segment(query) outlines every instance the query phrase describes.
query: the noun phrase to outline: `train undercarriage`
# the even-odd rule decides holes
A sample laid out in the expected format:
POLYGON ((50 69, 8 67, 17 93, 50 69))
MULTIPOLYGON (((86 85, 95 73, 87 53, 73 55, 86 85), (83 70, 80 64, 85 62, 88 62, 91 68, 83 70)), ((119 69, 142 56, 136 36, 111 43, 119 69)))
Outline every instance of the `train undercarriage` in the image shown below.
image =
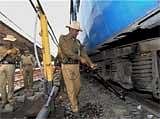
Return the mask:
POLYGON ((104 79, 105 80, 111 80, 115 82, 118 82, 123 88, 130 89, 135 89, 144 92, 148 92, 152 94, 154 98, 159 99, 160 99, 160 46, 160 38, 158 37, 156 38, 150 38, 142 41, 134 42, 123 45, 119 45, 112 47, 104 47, 104 46, 98 49, 98 52, 91 54, 91 57, 94 62, 98 64, 99 73, 104 79))

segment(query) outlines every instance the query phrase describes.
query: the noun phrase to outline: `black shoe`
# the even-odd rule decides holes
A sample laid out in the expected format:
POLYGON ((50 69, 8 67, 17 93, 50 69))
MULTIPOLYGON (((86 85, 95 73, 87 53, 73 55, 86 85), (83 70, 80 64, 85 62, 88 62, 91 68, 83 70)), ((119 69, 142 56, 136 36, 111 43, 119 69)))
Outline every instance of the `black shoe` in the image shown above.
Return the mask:
POLYGON ((72 115, 76 117, 80 117, 80 116, 79 112, 72 112, 72 115))
POLYGON ((0 105, 0 109, 6 108, 5 107, 5 106, 8 102, 4 103, 1 103, 0 105))

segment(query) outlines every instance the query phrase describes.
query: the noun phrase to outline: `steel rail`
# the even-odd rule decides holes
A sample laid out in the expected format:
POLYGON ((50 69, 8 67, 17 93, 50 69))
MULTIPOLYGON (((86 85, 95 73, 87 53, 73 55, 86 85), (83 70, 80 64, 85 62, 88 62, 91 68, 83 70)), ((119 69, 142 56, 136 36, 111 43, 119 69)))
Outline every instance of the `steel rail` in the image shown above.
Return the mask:
POLYGON ((104 87, 115 94, 115 95, 121 99, 123 99, 125 102, 126 98, 124 97, 127 97, 134 100, 141 105, 143 109, 157 117, 160 118, 160 103, 157 103, 151 100, 147 99, 146 99, 141 95, 136 92, 137 91, 132 90, 128 91, 130 90, 125 89, 118 85, 115 85, 118 83, 114 84, 112 83, 114 82, 106 81, 102 78, 104 77, 102 77, 96 72, 94 72, 94 76, 96 73, 97 77, 95 79, 99 81, 104 87), (123 93, 119 92, 120 89, 123 93))
POLYGON ((147 99, 145 99, 141 96, 135 92, 129 92, 126 96, 137 101, 139 103, 140 103, 143 109, 151 113, 157 117, 160 118, 160 104, 159 104, 147 99))

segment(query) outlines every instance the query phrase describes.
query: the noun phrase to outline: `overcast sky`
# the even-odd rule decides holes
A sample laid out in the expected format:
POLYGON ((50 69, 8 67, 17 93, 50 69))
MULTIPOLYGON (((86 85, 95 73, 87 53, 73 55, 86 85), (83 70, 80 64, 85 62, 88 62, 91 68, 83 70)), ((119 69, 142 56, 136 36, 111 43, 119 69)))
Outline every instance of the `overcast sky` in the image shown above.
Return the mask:
MULTIPOLYGON (((33 37, 34 37, 34 31, 36 19, 36 15, 28 0, 0 0, 0 11, 4 14, 16 24, 21 28, 23 29, 23 31, 16 27, 16 26, 1 15, 0 16, 0 20, 1 20, 26 37, 30 39, 32 38, 28 36, 28 34, 33 37)), ((47 17, 50 23, 53 28, 57 38, 59 38, 59 35, 62 34, 66 34, 68 29, 65 28, 66 25, 69 24, 69 0, 40 0, 45 11, 46 11, 47 17)), ((57 52, 57 48, 51 43, 52 47, 51 49, 51 53, 55 56, 57 52)), ((31 1, 35 1, 37 0, 33 0, 31 1)), ((38 23, 37 28, 39 25, 38 23)))

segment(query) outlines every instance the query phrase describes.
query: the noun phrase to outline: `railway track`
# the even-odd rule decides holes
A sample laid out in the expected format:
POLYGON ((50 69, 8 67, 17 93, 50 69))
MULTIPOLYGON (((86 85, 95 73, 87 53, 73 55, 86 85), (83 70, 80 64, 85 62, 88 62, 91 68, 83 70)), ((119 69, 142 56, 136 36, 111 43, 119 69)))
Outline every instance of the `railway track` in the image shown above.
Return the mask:
POLYGON ((95 79, 99 81, 97 82, 99 82, 107 89, 112 92, 121 99, 125 101, 128 98, 133 99, 137 105, 138 105, 143 109, 152 115, 153 115, 158 118, 160 118, 160 100, 156 101, 155 102, 152 98, 148 98, 142 94, 141 94, 136 91, 132 89, 133 90, 127 90, 122 87, 116 83, 112 81, 107 81, 103 80, 103 79, 99 74, 94 72, 92 75, 94 78, 95 79))
MULTIPOLYGON (((117 102, 118 104, 118 100, 120 99, 125 101, 124 102, 128 105, 131 105, 129 106, 132 114, 125 116, 125 119, 138 119, 136 118, 132 118, 134 117, 134 113, 139 113, 143 110, 145 110, 145 114, 147 112, 148 116, 149 114, 155 116, 153 117, 157 117, 153 119, 159 119, 160 117, 160 107, 159 102, 154 102, 151 100, 147 98, 147 100, 144 95, 141 95, 136 92, 137 91, 131 90, 126 90, 120 87, 116 84, 110 81, 107 81, 107 82, 103 80, 103 78, 99 76, 95 73, 93 74, 95 75, 91 75, 95 78, 93 79, 97 79, 105 88, 106 89, 110 90, 108 91, 115 93, 112 95, 116 95, 115 97, 119 97, 119 99, 117 98, 117 99, 113 97, 113 102, 117 102), (138 111, 137 107, 140 106, 141 108, 142 109, 138 111)), ((22 82, 22 79, 21 81, 20 79, 15 82, 16 84, 17 82, 19 86, 20 83, 18 83, 19 81, 22 82)), ((82 111, 82 117, 83 116, 85 116, 85 111, 82 111)), ((34 73, 36 74, 34 76, 38 78, 38 73, 34 73)), ((86 106, 82 107, 82 110, 83 110, 87 109, 84 107, 86 106)), ((24 86, 22 85, 21 85, 22 87, 24 86)), ((105 99, 106 101, 108 100, 106 99, 105 99)), ((89 113, 90 115, 89 111, 87 114, 89 113)), ((139 118, 142 119, 144 118, 139 118)), ((19 88, 18 90, 20 90, 19 88)), ((99 100, 98 98, 97 100, 99 100)), ((103 108, 105 108, 104 106, 103 108)), ((141 117, 141 114, 140 115, 141 117)))
POLYGON ((143 97, 139 94, 138 94, 135 92, 130 92, 125 96, 129 96, 127 97, 131 98, 135 100, 141 105, 143 109, 149 112, 159 118, 160 118, 160 103, 156 102, 152 102, 154 101, 148 99, 144 99, 144 97, 143 97))

